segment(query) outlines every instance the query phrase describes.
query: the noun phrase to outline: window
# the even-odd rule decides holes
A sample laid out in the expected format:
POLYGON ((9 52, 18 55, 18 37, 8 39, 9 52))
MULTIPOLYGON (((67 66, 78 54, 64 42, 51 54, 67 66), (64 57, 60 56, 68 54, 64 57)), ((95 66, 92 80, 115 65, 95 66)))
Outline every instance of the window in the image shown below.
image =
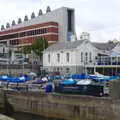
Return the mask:
POLYGON ((92 53, 90 51, 89 56, 89 61, 91 64, 92 60, 92 53))
POLYGON ((60 54, 58 52, 57 57, 57 61, 60 62, 60 54))
POLYGON ((73 30, 73 25, 72 27, 73 19, 73 13, 74 15, 73 10, 68 10, 68 32, 72 32, 73 30))
POLYGON ((59 66, 57 69, 57 72, 59 72, 59 66))
POLYGON ((85 56, 85 62, 87 65, 88 59, 88 53, 86 51, 85 56))
POLYGON ((81 52, 81 62, 83 62, 83 52, 81 52))
POLYGON ((66 59, 68 63, 69 61, 70 57, 69 59, 70 55, 69 53, 66 53, 66 59))
POLYGON ((48 61, 50 64, 50 54, 48 54, 48 61))
POLYGON ((70 68, 66 68, 66 73, 69 73, 70 72, 70 68))
POLYGON ((18 40, 17 39, 15 40, 10 40, 10 44, 13 45, 18 45, 18 40))

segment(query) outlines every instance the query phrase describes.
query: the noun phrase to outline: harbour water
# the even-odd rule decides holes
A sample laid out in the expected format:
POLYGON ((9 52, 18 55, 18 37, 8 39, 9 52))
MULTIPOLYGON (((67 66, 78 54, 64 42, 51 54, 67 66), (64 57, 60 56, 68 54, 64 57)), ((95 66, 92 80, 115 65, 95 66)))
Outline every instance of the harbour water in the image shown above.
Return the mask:
POLYGON ((18 112, 16 113, 12 116, 13 119, 18 120, 64 120, 62 119, 48 118, 46 118, 42 116, 36 115, 25 113, 18 112))

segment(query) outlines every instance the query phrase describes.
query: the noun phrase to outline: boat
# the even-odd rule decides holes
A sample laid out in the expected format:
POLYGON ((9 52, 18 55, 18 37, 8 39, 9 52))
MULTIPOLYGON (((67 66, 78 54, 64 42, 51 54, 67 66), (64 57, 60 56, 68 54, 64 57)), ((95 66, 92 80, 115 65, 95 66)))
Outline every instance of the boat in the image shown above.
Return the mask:
POLYGON ((103 96, 104 94, 104 86, 102 84, 96 83, 92 80, 90 79, 82 79, 78 81, 74 80, 67 80, 60 82, 56 83, 55 86, 55 92, 62 93, 77 94, 86 95, 99 96, 103 96))

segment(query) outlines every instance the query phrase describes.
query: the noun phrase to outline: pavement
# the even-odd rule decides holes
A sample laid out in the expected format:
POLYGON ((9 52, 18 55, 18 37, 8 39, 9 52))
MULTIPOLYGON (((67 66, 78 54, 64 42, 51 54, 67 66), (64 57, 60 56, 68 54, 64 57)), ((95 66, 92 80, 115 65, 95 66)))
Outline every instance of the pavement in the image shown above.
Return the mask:
POLYGON ((0 114, 0 120, 15 120, 11 118, 4 115, 0 114))

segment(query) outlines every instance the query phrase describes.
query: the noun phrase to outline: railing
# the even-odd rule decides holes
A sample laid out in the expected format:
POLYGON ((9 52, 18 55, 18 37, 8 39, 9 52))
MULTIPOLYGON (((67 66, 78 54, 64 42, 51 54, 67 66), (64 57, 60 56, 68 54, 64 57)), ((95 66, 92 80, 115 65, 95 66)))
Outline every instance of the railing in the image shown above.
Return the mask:
POLYGON ((42 84, 32 84, 18 83, 10 83, 8 84, 7 82, 3 82, 0 86, 1 89, 13 91, 27 92, 30 91, 36 91, 37 92, 44 91, 44 85, 42 84))
POLYGON ((120 62, 97 62, 96 65, 120 65, 120 62))

